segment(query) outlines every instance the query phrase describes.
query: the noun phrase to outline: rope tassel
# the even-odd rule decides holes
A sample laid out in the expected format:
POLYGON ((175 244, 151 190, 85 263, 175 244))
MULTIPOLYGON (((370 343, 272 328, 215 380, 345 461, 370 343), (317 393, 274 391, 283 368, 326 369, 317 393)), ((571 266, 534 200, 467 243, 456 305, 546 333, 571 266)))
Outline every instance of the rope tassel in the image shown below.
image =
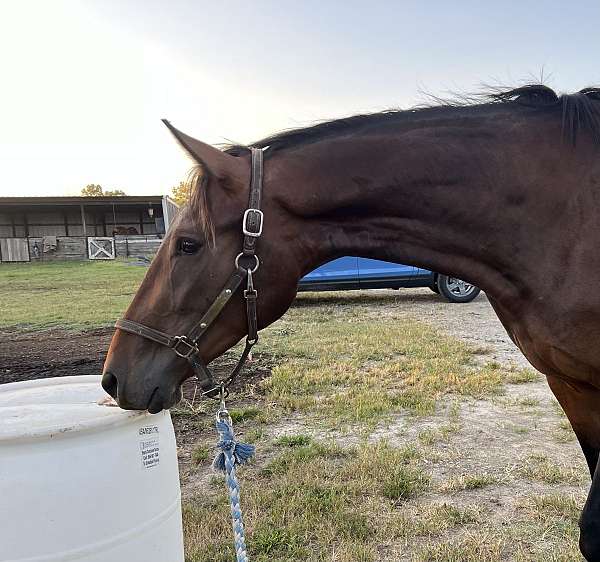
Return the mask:
POLYGON ((255 447, 249 444, 239 443, 235 441, 231 419, 226 409, 221 409, 217 414, 216 428, 221 438, 216 447, 220 450, 213 462, 213 467, 216 471, 225 473, 229 494, 236 555, 237 562, 248 562, 243 523, 239 495, 240 497, 239 486, 235 472, 235 466, 244 464, 254 455, 255 447))
POLYGON ((217 420, 216 427, 221 439, 217 444, 217 448, 221 450, 214 459, 213 463, 213 467, 217 472, 227 473, 226 464, 226 458, 228 454, 233 458, 233 466, 244 465, 254 455, 255 449, 253 445, 235 442, 232 426, 228 422, 217 420))

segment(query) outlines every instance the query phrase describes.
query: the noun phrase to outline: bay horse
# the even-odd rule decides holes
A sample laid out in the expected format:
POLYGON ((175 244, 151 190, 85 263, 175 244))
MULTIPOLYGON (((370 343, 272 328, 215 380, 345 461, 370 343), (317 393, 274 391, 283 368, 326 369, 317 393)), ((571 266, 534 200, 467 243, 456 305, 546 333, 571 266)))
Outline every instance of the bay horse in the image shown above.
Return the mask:
MULTIPOLYGON (((258 247, 261 268, 251 277, 260 294, 253 313, 260 329, 280 318, 295 298, 298 279, 316 267, 339 256, 352 255, 413 265, 463 279, 483 289, 509 335, 535 368, 546 375, 551 389, 567 415, 583 451, 592 476, 591 489, 580 520, 580 549, 589 562, 600 561, 600 332, 600 88, 587 88, 576 93, 559 95, 544 85, 531 85, 493 93, 479 101, 355 116, 277 134, 249 146, 231 146, 221 151, 168 126, 197 165, 190 202, 170 230, 126 314, 127 322, 155 329, 155 334, 187 334, 194 321, 212 311, 211 324, 193 328, 204 332, 193 352, 203 366, 223 353, 251 331, 244 313, 244 293, 234 284, 223 301, 236 257, 249 240, 240 227, 246 220, 256 149, 264 156, 264 174, 261 178, 264 228, 258 247), (215 299, 222 304, 214 316, 215 299)), ((180 398, 182 381, 196 373, 186 338, 164 343, 128 328, 115 331, 104 367, 103 386, 123 408, 156 411, 173 406, 180 398)), ((262 216, 253 211, 254 228, 262 227, 262 216)))

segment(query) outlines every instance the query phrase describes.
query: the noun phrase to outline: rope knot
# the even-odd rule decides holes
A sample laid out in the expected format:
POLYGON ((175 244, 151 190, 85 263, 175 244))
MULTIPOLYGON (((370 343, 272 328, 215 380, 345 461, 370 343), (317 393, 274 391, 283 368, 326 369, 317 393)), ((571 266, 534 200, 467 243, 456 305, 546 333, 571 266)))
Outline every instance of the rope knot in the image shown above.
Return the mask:
POLYGON ((217 420, 216 424, 216 428, 221 439, 217 444, 217 448, 221 450, 216 456, 213 462, 213 467, 216 471, 225 473, 227 472, 226 463, 227 456, 231 459, 233 466, 245 464, 254 454, 256 448, 252 445, 243 443, 239 443, 234 439, 233 429, 228 421, 217 420))

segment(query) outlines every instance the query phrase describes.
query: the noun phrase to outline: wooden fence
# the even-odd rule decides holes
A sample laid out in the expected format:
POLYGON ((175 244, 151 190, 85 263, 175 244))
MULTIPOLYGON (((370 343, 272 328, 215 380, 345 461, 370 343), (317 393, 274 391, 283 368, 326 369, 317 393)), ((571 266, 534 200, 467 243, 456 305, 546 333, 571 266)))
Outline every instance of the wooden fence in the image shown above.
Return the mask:
MULTIPOLYGON (((56 239, 56 248, 52 251, 44 252, 44 237, 30 237, 21 239, 27 241, 29 249, 29 260, 33 262, 48 261, 83 260, 88 259, 87 238, 82 236, 58 237, 56 239)), ((151 257, 157 252, 163 239, 155 235, 139 236, 115 236, 115 248, 117 257, 151 257)), ((21 240, 20 239, 0 239, 0 262, 19 261, 28 261, 26 260, 14 260, 14 251, 8 252, 8 242, 2 243, 7 240, 21 240)))

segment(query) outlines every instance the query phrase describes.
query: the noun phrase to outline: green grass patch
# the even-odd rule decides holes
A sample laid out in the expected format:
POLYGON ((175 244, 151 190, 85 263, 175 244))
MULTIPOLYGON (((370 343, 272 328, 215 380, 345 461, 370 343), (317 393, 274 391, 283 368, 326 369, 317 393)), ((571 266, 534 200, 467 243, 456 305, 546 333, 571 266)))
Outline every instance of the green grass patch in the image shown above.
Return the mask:
POLYGON ((259 428, 254 428, 250 429, 243 434, 243 439, 247 442, 253 444, 261 440, 265 437, 265 433, 262 428, 258 427, 259 428))
POLYGON ((248 407, 240 408, 235 408, 228 410, 233 423, 238 423, 258 418, 260 417, 262 412, 260 408, 252 406, 248 407))
POLYGON ((345 449, 334 443, 329 444, 314 442, 310 442, 307 444, 291 448, 276 457, 262 469, 262 475, 285 474, 291 468, 303 463, 319 458, 324 459, 340 459, 351 455, 352 451, 345 449))
POLYGON ((210 448, 205 445, 197 445, 193 450, 191 456, 192 462, 197 465, 201 464, 209 458, 210 452, 210 448))
POLYGON ((275 441, 275 445, 283 447, 299 447, 306 446, 310 445, 313 441, 312 437, 308 435, 285 435, 280 437, 275 441))
POLYGON ((402 501, 407 500, 415 496, 428 487, 429 479, 422 471, 401 465, 401 466, 392 467, 382 483, 382 493, 384 497, 394 501, 402 501))
POLYGON ((24 330, 55 327, 77 330, 112 325, 123 313, 131 301, 147 270, 143 267, 129 265, 121 260, 102 262, 87 261, 19 264, 1 264, 0 269, 0 327, 18 327, 24 330))

